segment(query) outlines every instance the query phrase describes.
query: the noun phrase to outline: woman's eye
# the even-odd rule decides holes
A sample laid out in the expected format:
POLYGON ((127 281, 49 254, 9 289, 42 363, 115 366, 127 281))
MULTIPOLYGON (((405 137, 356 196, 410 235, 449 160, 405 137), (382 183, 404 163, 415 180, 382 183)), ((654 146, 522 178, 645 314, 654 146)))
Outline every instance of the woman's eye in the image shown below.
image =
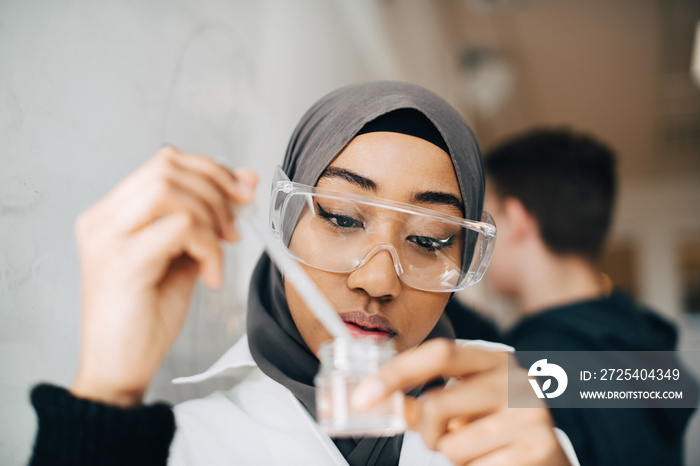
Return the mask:
POLYGON ((437 250, 442 249, 451 245, 454 237, 450 237, 446 239, 442 240, 430 237, 424 236, 413 236, 411 237, 407 238, 421 248, 429 251, 433 251, 437 250))
POLYGON ((342 228, 362 228, 363 226, 362 222, 350 216, 338 214, 335 214, 324 209, 321 205, 317 203, 318 215, 326 220, 335 226, 342 228))
POLYGON ((346 228, 355 227, 360 227, 362 226, 360 222, 351 217, 346 216, 342 215, 331 215, 330 220, 335 224, 340 227, 346 228))

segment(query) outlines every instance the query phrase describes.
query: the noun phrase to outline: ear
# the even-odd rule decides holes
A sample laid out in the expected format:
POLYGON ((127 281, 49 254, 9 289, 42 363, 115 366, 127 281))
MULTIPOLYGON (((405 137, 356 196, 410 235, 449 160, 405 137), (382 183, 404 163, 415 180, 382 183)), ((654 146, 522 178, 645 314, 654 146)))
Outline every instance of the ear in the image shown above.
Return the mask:
POLYGON ((502 210, 509 224, 510 237, 511 241, 518 243, 527 241, 539 235, 539 231, 536 220, 528 211, 520 200, 514 197, 507 197, 502 200, 502 210))

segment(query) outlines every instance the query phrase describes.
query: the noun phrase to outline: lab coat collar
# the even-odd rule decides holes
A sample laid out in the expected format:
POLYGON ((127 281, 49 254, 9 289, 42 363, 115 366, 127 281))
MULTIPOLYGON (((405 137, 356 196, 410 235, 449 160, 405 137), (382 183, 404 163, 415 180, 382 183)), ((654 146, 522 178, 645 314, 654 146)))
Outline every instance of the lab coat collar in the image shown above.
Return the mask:
POLYGON ((205 371, 199 374, 172 379, 172 384, 186 384, 197 383, 224 376, 234 376, 249 372, 250 369, 257 367, 249 349, 247 335, 244 335, 230 348, 210 367, 205 371))

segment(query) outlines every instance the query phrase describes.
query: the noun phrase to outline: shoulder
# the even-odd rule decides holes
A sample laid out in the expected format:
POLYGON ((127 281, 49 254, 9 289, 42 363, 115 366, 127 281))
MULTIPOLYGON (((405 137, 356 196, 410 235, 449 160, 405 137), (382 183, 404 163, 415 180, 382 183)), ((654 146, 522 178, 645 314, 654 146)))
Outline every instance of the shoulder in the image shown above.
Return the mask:
POLYGON ((504 341, 519 350, 559 350, 564 351, 587 350, 671 350, 675 349, 677 335, 675 326, 656 313, 637 305, 624 293, 615 293, 608 297, 577 302, 543 311, 523 319, 504 335, 504 341))

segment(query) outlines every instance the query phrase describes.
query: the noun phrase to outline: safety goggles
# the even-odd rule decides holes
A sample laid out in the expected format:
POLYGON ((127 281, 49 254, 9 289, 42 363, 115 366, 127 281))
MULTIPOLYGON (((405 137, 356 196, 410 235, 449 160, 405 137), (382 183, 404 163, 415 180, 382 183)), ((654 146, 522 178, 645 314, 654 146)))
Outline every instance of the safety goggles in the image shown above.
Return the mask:
POLYGON ((272 186, 270 219, 271 228, 290 256, 302 263, 320 270, 337 273, 351 273, 364 265, 377 254, 388 253, 391 257, 396 274, 404 284, 420 290, 442 292, 458 291, 478 282, 483 276, 491 257, 496 237, 496 227, 490 215, 484 211, 481 222, 459 218, 432 210, 408 204, 366 196, 328 190, 292 182, 278 166, 272 186))

